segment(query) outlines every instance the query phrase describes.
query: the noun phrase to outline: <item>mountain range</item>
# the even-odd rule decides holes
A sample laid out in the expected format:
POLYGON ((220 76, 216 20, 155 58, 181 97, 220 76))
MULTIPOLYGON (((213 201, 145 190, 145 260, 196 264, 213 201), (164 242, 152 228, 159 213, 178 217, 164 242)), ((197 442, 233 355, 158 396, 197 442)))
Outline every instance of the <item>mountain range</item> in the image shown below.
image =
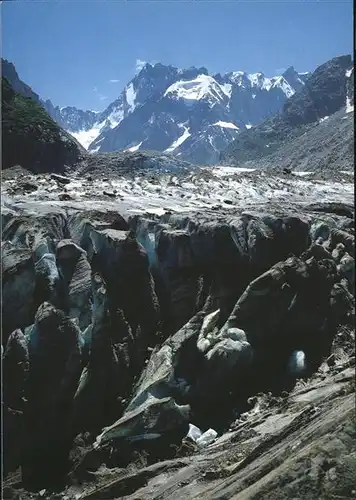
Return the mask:
POLYGON ((227 74, 210 76, 206 68, 191 68, 183 70, 158 63, 154 65, 146 63, 139 73, 129 82, 116 100, 100 113, 79 110, 73 107, 55 108, 49 100, 44 103, 45 108, 57 122, 91 152, 110 152, 120 150, 152 150, 171 153, 187 161, 203 164, 212 164, 218 161, 220 153, 241 131, 260 123, 266 118, 280 110, 284 102, 303 86, 308 76, 308 73, 298 73, 291 67, 283 75, 269 78, 261 73, 249 74, 239 71, 232 72, 227 74))
MULTIPOLYGON (((204 67, 183 70, 161 64, 146 64, 124 89, 116 100, 101 112, 85 111, 69 106, 61 108, 53 105, 50 100, 44 101, 26 84, 21 81, 12 63, 2 59, 2 74, 17 93, 32 100, 45 109, 53 120, 91 153, 125 151, 132 153, 154 151, 177 157, 182 161, 198 164, 215 164, 222 161, 238 165, 263 159, 262 166, 283 162, 293 167, 304 164, 303 157, 310 148, 310 157, 315 158, 311 141, 305 150, 305 140, 297 137, 309 135, 311 130, 343 107, 348 111, 353 111, 353 69, 351 56, 339 56, 320 66, 312 73, 297 73, 292 66, 280 76, 268 78, 261 73, 249 74, 239 71, 210 76, 204 67), (283 154, 280 147, 295 141, 295 145, 283 154)), ((349 143, 353 140, 352 119, 340 125, 335 117, 320 129, 314 129, 309 137, 332 136, 336 139, 336 150, 343 141, 340 166, 348 158, 352 148, 349 143)), ((329 155, 329 145, 322 154, 329 155)))
POLYGON ((292 66, 280 76, 268 78, 262 73, 249 74, 239 71, 210 76, 206 68, 202 67, 198 68, 180 69, 158 63, 153 65, 146 63, 139 73, 129 82, 118 97, 103 112, 84 111, 72 106, 61 107, 53 105, 50 100, 44 101, 19 79, 13 64, 3 59, 2 64, 3 72, 15 90, 40 102, 52 118, 64 129, 72 135, 90 152, 99 152, 152 150, 174 154, 184 160, 200 164, 213 164, 217 162, 221 153, 237 136, 240 132, 258 124, 281 109, 285 101, 303 87, 309 75, 308 73, 297 73, 292 66))

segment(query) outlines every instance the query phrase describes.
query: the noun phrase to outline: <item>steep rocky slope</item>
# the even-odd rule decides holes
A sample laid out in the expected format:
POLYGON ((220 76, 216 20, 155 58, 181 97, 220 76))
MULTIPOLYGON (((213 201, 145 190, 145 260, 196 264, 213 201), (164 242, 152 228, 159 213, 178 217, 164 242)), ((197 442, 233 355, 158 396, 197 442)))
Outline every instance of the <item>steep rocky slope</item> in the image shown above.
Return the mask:
POLYGON ((8 175, 2 186, 3 321, 5 498, 91 499, 140 498, 318 498, 352 498, 354 489, 355 435, 353 406, 354 376, 350 367, 354 366, 354 223, 353 184, 347 175, 303 179, 295 175, 274 175, 223 168, 174 171, 157 175, 138 162, 134 172, 123 163, 118 177, 104 178, 102 170, 87 166, 71 178, 49 175, 8 175))
MULTIPOLYGON (((333 157, 338 154, 338 148, 342 147, 341 159, 346 147, 348 160, 352 152, 353 142, 353 70, 351 56, 340 56, 320 66, 308 79, 304 87, 291 97, 284 105, 282 111, 253 129, 241 133, 221 156, 222 160, 241 166, 244 162, 256 162, 257 166, 264 164, 271 165, 281 159, 285 162, 289 160, 291 154, 290 166, 303 168, 303 156, 315 160, 315 166, 307 165, 312 169, 319 168, 324 161, 327 167, 333 168, 333 157), (319 165, 318 157, 323 157, 319 165), (325 143, 320 145, 320 140, 325 143)), ((342 162, 335 161, 336 167, 342 166, 342 162)))
MULTIPOLYGON (((345 108, 320 121, 304 127, 301 135, 286 141, 272 153, 253 160, 244 161, 238 165, 246 167, 244 168, 266 169, 270 171, 281 171, 285 169, 304 172, 327 171, 331 172, 344 171, 353 172, 354 166, 354 113, 345 108)), ((236 164, 235 160, 230 158, 231 165, 236 164)))
POLYGON ((55 171, 63 171, 66 166, 74 166, 84 155, 84 150, 70 135, 59 127, 38 102, 34 100, 27 86, 21 89, 17 86, 18 90, 25 93, 26 97, 14 91, 7 79, 3 77, 2 82, 2 168, 5 169, 17 165, 21 166, 35 172, 55 171))

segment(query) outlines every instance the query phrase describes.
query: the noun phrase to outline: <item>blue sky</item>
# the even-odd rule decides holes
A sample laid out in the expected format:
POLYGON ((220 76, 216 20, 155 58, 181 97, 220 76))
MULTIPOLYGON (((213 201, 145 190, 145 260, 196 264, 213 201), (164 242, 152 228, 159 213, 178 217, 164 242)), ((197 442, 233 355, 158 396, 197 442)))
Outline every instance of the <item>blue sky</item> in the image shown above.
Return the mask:
POLYGON ((310 71, 332 57, 353 52, 353 0, 265 0, 214 0, 131 0, 123 1, 105 0, 37 1, 13 1, 2 2, 2 40, 3 56, 13 62, 21 78, 43 98, 61 106, 70 105, 85 109, 101 110, 117 97, 122 89, 134 75, 138 61, 161 62, 179 67, 204 66, 212 73, 239 70, 250 72, 263 71, 268 77, 293 64, 298 71, 310 71))

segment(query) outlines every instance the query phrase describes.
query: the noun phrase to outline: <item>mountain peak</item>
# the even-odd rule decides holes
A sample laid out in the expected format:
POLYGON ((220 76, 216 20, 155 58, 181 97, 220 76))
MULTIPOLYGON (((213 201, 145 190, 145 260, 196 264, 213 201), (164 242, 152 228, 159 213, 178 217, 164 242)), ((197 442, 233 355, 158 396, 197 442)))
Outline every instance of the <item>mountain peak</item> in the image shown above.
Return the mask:
POLYGON ((282 75, 284 78, 288 78, 288 76, 293 76, 297 74, 298 74, 295 69, 294 66, 289 66, 282 74, 282 75))

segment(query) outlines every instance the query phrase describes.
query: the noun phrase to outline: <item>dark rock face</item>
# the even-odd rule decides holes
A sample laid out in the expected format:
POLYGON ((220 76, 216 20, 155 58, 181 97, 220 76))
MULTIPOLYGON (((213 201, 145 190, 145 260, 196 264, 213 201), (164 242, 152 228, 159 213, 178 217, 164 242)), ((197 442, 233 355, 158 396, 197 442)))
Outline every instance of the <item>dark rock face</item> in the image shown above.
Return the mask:
POLYGON ((340 328, 351 324, 354 314, 354 234, 351 226, 353 211, 349 206, 314 204, 310 207, 281 210, 265 206, 247 210, 233 209, 228 216, 211 211, 204 214, 136 216, 127 220, 111 211, 42 208, 41 215, 7 213, 3 230, 3 314, 5 329, 4 375, 6 379, 4 394, 7 474, 21 465, 22 485, 32 490, 44 488, 63 490, 68 471, 72 480, 82 480, 80 469, 96 470, 102 462, 111 467, 126 467, 139 449, 151 462, 172 456, 172 444, 179 445, 187 434, 191 421, 205 430, 212 427, 222 433, 248 407, 248 398, 264 391, 279 394, 292 388, 297 378, 312 376, 328 357, 340 328), (81 439, 87 443, 84 452, 79 450, 81 439))
POLYGON ((71 443, 70 414, 74 396, 82 368, 81 363, 80 331, 69 317, 62 311, 55 308, 48 302, 44 302, 38 309, 33 326, 28 334, 30 365, 28 384, 28 406, 24 417, 25 423, 25 450, 21 461, 23 482, 30 488, 40 488, 44 486, 59 487, 66 471, 67 459, 71 443), (54 452, 56 456, 56 468, 51 464, 48 458, 54 452))
POLYGON ((29 371, 29 355, 27 342, 25 337, 21 330, 17 329, 10 336, 7 342, 4 353, 2 357, 3 377, 3 424, 6 431, 4 435, 4 471, 5 475, 16 467, 21 461, 24 449, 23 448, 26 437, 24 430, 24 419, 27 409, 28 381, 29 371))
MULTIPOLYGON (((331 290, 336 281, 337 273, 335 262, 327 252, 322 251, 320 255, 300 259, 292 257, 281 263, 277 264, 250 284, 238 301, 232 313, 223 330, 236 327, 243 329, 246 333, 248 340, 256 351, 264 354, 269 351, 274 367, 268 370, 270 374, 276 367, 276 361, 272 351, 285 352, 292 352, 299 349, 304 351, 312 372, 320 363, 322 358, 327 354, 333 335, 334 323, 329 311, 331 290), (264 319, 263 324, 255 313, 257 309, 264 319)), ((316 246, 310 249, 310 253, 320 249, 316 246)))
POLYGON ((284 105, 282 115, 285 121, 293 126, 314 122, 326 116, 333 114, 346 104, 346 70, 351 66, 352 60, 350 55, 335 58, 318 67, 307 81, 304 87, 284 105))
POLYGON ((123 409, 122 400, 127 397, 133 381, 133 368, 131 364, 133 339, 130 328, 121 312, 117 311, 110 317, 109 312, 108 295, 103 281, 99 274, 94 274, 92 280, 93 302, 93 315, 91 324, 84 333, 84 353, 87 358, 74 399, 73 416, 73 435, 86 430, 97 434, 105 425, 109 424, 116 415, 121 414, 123 409))

